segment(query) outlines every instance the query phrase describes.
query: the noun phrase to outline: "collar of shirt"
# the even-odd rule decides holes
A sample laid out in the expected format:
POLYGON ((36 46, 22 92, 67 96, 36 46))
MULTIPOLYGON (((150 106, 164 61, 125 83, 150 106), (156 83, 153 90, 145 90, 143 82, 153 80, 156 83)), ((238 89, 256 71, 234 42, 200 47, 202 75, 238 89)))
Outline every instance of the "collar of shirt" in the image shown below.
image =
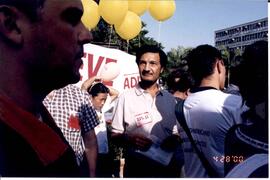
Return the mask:
MULTIPOLYGON (((135 87, 135 92, 137 96, 143 95, 144 93, 148 93, 146 90, 141 88, 139 84, 138 83, 135 87)), ((163 96, 163 92, 161 91, 163 91, 160 85, 157 84, 158 86, 159 91, 157 92, 156 96, 160 95, 163 96)))
POLYGON ((212 89, 213 90, 219 90, 213 87, 207 86, 204 87, 196 87, 191 89, 190 92, 192 93, 194 93, 198 92, 212 89))

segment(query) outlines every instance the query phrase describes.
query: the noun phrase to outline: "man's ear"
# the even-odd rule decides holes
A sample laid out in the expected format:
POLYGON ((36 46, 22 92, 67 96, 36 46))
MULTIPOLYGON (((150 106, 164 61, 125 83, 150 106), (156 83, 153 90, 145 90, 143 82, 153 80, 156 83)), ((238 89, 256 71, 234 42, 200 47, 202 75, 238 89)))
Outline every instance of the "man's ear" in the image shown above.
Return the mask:
POLYGON ((222 72, 225 67, 224 68, 224 64, 223 60, 217 59, 217 65, 218 73, 220 74, 222 72))
POLYGON ((1 7, 0 5, 0 37, 5 38, 3 39, 11 43, 20 46, 23 40, 23 39, 21 31, 17 24, 18 23, 17 19, 18 15, 18 10, 13 7, 6 6, 2 5, 1 7))

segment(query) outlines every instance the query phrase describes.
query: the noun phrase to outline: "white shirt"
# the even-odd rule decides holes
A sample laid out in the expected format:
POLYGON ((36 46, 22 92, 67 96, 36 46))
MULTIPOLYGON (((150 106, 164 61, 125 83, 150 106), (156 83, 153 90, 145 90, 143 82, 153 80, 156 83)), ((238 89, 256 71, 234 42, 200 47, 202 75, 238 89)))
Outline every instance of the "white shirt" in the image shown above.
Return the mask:
POLYGON ((153 141, 153 144, 149 150, 143 153, 137 150, 134 152, 141 153, 165 165, 168 165, 173 153, 167 153, 160 148, 160 143, 166 138, 174 134, 178 133, 177 127, 177 123, 175 115, 175 108, 176 100, 171 94, 164 90, 159 91, 155 97, 150 94, 138 86, 135 87, 135 88, 128 90, 121 94, 118 100, 115 111, 112 124, 112 132, 117 133, 124 133, 133 134, 131 133, 141 134, 149 138, 153 141))
POLYGON ((98 153, 105 154, 107 154, 109 152, 108 143, 107 132, 106 121, 104 115, 105 114, 101 112, 96 110, 96 112, 97 112, 100 123, 99 125, 94 128, 97 139, 98 147, 98 153))
POLYGON ((159 91, 159 92, 154 98, 147 92, 138 86, 128 90, 121 94, 118 100, 115 111, 112 124, 112 132, 119 133, 124 133, 122 132, 131 133, 139 133, 145 135, 147 138, 151 135, 158 137, 162 141, 167 137, 177 132, 176 119, 174 111, 176 102, 174 97, 171 94, 164 90, 159 91))
POLYGON ((114 107, 114 102, 116 101, 111 101, 111 97, 109 95, 102 109, 102 112, 97 110, 96 110, 100 123, 99 125, 95 127, 95 133, 97 138, 98 148, 98 153, 103 154, 107 154, 109 151, 108 143, 107 130, 107 124, 106 122, 111 120, 112 116, 112 112, 114 107))
MULTIPOLYGON (((235 124, 238 124, 242 122, 241 113, 246 109, 242 107, 242 100, 240 96, 227 94, 215 89, 207 89, 190 94, 186 100, 184 104, 184 111, 185 117, 187 124, 196 143, 199 150, 203 152, 204 156, 205 156, 212 166, 218 173, 222 178, 224 174, 224 165, 221 161, 216 161, 215 158, 221 159, 224 154, 224 143, 226 134, 229 128, 235 124)), ((185 173, 187 177, 208 177, 204 168, 194 149, 193 149, 187 136, 183 130, 180 132, 180 136, 183 138, 183 147, 185 158, 185 173)))

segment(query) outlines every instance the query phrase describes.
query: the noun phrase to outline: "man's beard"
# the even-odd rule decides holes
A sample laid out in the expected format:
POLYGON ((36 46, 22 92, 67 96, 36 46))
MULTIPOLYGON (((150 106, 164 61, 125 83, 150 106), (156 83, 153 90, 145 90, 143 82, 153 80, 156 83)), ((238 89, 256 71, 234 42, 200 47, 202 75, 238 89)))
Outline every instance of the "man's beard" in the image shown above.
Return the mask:
POLYGON ((156 84, 157 80, 155 81, 147 80, 143 80, 143 78, 140 82, 140 86, 144 89, 150 87, 155 84, 156 84))

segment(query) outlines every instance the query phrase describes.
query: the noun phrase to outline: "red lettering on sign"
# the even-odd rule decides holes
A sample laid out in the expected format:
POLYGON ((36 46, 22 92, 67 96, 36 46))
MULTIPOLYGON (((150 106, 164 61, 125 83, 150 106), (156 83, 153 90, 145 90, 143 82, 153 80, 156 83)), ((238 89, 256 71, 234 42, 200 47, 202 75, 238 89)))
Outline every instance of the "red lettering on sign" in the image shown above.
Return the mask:
POLYGON ((130 79, 131 83, 130 81, 131 87, 131 88, 135 87, 137 84, 138 83, 136 77, 131 77, 131 81, 130 79))
POLYGON ((99 71, 99 70, 104 59, 105 58, 101 56, 99 57, 96 65, 94 69, 94 64, 93 60, 94 62, 93 54, 88 54, 88 78, 91 77, 96 76, 98 71, 99 71))
POLYGON ((124 83, 124 89, 127 89, 125 88, 129 89, 130 88, 129 83, 129 79, 127 78, 125 78, 124 83))
POLYGON ((105 61, 106 64, 112 62, 118 63, 117 62, 117 60, 109 58, 106 58, 106 63, 105 61))
POLYGON ((135 77, 134 76, 130 77, 126 77, 124 81, 124 89, 129 89, 134 87, 139 83, 140 77, 139 76, 135 77))

